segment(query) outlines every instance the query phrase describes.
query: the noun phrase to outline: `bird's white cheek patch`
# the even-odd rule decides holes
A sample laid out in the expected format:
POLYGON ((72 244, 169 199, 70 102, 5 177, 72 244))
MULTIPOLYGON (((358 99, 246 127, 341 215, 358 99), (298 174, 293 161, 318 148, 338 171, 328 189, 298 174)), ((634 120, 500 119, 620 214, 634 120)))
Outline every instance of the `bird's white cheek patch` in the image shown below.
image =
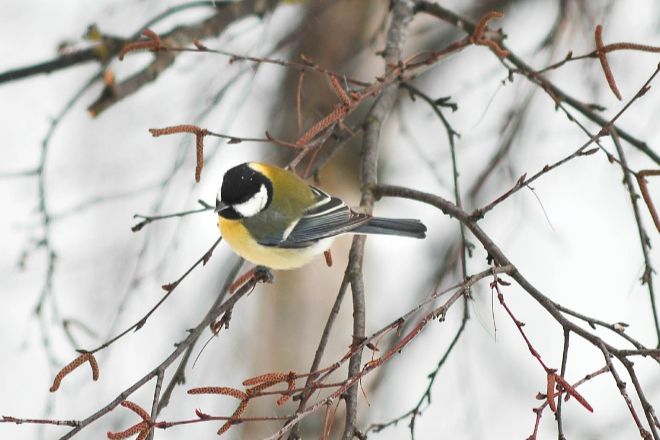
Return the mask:
POLYGON ((237 212, 242 216, 247 218, 256 215, 264 209, 268 202, 268 193, 267 189, 265 185, 261 185, 259 192, 258 192, 245 202, 233 205, 233 209, 237 212))

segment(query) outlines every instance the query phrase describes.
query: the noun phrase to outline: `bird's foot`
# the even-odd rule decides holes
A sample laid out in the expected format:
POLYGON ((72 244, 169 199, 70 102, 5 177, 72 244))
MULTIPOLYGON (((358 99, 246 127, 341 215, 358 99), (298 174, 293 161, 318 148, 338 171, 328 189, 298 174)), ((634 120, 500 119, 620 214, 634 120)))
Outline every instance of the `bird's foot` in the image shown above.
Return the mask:
POLYGON ((264 266, 256 266, 239 277, 229 286, 228 290, 230 294, 234 294, 238 289, 249 284, 251 289, 258 283, 272 283, 274 279, 274 275, 270 269, 264 266))

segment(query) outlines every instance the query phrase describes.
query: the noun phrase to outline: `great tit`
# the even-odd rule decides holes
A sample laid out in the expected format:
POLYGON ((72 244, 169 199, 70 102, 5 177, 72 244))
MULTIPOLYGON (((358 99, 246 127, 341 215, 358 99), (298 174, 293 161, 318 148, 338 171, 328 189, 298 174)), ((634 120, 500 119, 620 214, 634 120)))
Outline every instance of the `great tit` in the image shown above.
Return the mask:
POLYGON ((216 200, 219 230, 223 238, 236 253, 250 262, 273 269, 294 269, 309 263, 313 258, 327 250, 335 236, 346 233, 359 234, 381 234, 420 238, 425 238, 426 227, 419 220, 380 218, 354 211, 338 198, 330 196, 318 188, 309 185, 292 172, 265 163, 247 162, 229 169, 224 175, 216 200))

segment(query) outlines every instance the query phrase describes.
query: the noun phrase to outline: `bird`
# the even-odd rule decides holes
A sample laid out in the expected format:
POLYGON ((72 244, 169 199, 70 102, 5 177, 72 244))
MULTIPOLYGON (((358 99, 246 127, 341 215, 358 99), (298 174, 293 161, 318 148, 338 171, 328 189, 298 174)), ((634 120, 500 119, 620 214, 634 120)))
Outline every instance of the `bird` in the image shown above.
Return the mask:
POLYGON ((255 162, 246 162, 226 170, 217 194, 215 211, 218 216, 218 226, 222 237, 235 253, 254 264, 276 270, 296 269, 310 262, 317 256, 327 251, 336 236, 344 234, 376 234, 420 238, 425 238, 427 228, 420 220, 376 217, 350 209, 342 200, 308 184, 292 172, 270 164, 255 162))

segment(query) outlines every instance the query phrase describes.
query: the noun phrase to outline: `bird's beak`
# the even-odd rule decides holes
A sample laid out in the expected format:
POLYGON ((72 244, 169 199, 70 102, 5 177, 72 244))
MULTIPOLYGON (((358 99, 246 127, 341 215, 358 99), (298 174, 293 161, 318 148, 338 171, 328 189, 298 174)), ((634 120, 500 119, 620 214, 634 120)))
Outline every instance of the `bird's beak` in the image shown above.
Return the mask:
POLYGON ((215 213, 219 213, 221 210, 225 209, 228 205, 220 200, 216 200, 216 206, 214 211, 215 213))

